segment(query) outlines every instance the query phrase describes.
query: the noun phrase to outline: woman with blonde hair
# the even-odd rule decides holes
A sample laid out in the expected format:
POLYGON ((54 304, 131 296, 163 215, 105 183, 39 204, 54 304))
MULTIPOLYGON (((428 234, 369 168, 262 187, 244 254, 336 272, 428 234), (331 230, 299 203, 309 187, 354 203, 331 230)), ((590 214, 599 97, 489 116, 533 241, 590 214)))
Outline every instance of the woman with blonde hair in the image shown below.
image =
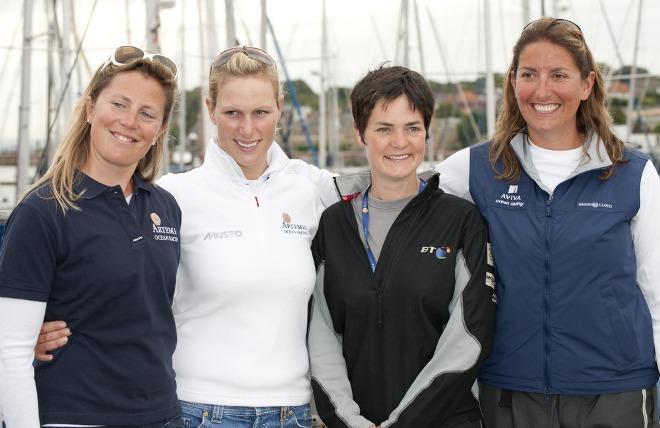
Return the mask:
POLYGON ((513 59, 505 81, 504 98, 493 141, 463 149, 439 165, 441 187, 475 202, 488 222, 497 275, 497 326, 493 349, 480 374, 480 402, 486 427, 656 427, 657 410, 655 385, 658 379, 657 357, 660 353, 660 229, 656 221, 660 206, 660 179, 648 157, 627 147, 611 130, 611 119, 605 107, 605 90, 603 78, 579 27, 571 21, 547 17, 527 24, 513 50, 513 59))
POLYGON ((171 308, 180 249, 178 239, 181 213, 172 195, 151 183, 158 169, 175 98, 176 86, 176 65, 163 55, 149 53, 132 46, 121 46, 94 74, 75 112, 69 129, 46 175, 34 185, 10 215, 0 257, 0 403, 7 427, 18 428, 45 425, 139 425, 153 427, 175 427, 181 424, 171 359, 177 339, 171 308), (32 367, 33 348, 43 319, 52 320, 65 319, 74 333, 55 360, 32 367))
POLYGON ((174 195, 183 210, 182 254, 177 281, 177 295, 173 306, 179 340, 174 361, 184 420, 192 426, 231 427, 311 427, 309 369, 306 342, 308 303, 314 285, 315 271, 310 248, 323 207, 337 199, 330 173, 288 158, 274 139, 283 104, 283 97, 275 61, 262 49, 244 46, 229 49, 219 54, 210 67, 208 113, 218 132, 207 145, 204 164, 188 173, 167 175, 158 182, 174 195))
MULTIPOLYGON (((203 165, 186 173, 166 175, 157 182, 174 195, 182 210, 181 257, 173 308, 179 342, 173 360, 184 423, 188 426, 247 427, 311 427, 309 365, 306 344, 308 303, 314 286, 315 270, 310 247, 323 209, 337 200, 332 173, 289 158, 274 140, 283 104, 283 95, 276 64, 266 51, 244 45, 225 50, 214 59, 209 72, 209 96, 206 100, 209 116, 217 131, 207 145, 203 165)), ((38 354, 58 345, 56 337, 62 336, 61 324, 45 325, 42 339, 38 354)))

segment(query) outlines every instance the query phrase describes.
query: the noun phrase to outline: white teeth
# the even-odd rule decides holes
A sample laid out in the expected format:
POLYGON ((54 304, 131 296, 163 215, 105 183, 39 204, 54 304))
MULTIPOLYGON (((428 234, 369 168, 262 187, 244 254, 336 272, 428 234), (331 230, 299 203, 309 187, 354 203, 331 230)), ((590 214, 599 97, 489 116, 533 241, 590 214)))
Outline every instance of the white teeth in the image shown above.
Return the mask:
POLYGON ((545 113, 551 112, 555 110, 559 107, 559 104, 533 104, 534 109, 538 112, 545 113))
POLYGON ((240 146, 247 149, 247 148, 251 148, 255 147, 258 143, 259 141, 250 142, 246 142, 237 140, 235 140, 239 146, 240 146))
POLYGON ((134 139, 123 135, 118 133, 113 133, 114 136, 119 140, 125 142, 130 142, 128 143, 135 141, 134 139))
POLYGON ((398 161, 406 159, 411 155, 408 154, 404 154, 400 155, 394 155, 386 156, 388 159, 398 161))

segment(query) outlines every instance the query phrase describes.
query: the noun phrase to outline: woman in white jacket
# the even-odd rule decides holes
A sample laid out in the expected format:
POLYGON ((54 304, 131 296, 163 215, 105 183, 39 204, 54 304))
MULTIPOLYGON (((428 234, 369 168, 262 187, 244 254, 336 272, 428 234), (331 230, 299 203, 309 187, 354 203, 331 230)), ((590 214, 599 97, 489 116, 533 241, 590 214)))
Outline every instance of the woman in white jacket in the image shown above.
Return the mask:
POLYGON ((211 65, 207 105, 210 118, 218 132, 207 145, 204 162, 199 168, 180 174, 167 174, 158 183, 174 195, 182 210, 181 255, 173 308, 177 327, 178 341, 173 363, 177 376, 177 393, 181 401, 183 418, 187 426, 242 427, 311 427, 309 367, 306 345, 308 305, 316 275, 310 247, 323 208, 337 200, 331 174, 298 160, 291 160, 273 140, 284 100, 275 62, 265 51, 251 47, 235 47, 220 53, 211 65))

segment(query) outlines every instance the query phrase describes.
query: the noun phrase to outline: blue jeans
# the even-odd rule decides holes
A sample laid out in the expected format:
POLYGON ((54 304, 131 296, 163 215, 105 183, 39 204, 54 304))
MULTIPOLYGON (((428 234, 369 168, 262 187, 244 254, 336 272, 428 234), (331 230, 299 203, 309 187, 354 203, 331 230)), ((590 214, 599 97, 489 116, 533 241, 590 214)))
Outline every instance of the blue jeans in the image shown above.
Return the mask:
POLYGON ((311 413, 309 404, 289 407, 250 407, 232 406, 210 405, 181 401, 183 428, 311 428, 311 413))

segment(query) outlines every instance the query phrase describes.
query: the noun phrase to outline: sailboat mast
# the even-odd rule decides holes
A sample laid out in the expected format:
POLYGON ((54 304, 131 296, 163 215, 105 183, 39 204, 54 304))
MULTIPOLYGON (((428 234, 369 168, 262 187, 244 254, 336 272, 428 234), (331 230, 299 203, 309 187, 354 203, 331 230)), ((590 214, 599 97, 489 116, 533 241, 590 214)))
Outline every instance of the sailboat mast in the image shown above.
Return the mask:
POLYGON ((641 18, 643 1, 639 0, 635 39, 633 53, 633 59, 630 74, 630 80, 627 109, 626 122, 626 141, 628 141, 631 133, 632 134, 634 105, 636 80, 637 68, 637 57, 641 24, 641 18))
POLYGON ((522 0, 522 20, 523 20, 521 28, 522 28, 529 23, 531 19, 530 10, 530 5, 529 0, 522 0))
POLYGON ((265 50, 267 49, 267 43, 266 39, 267 35, 267 0, 261 0, 261 10, 260 33, 260 43, 259 47, 265 50))
POLYGON ((415 22, 417 38, 419 56, 420 60, 420 70, 422 75, 426 78, 426 71, 424 57, 422 37, 421 33, 421 29, 419 15, 417 0, 413 0, 413 4, 415 17, 415 22))
POLYGON ((409 50, 410 46, 409 37, 409 0, 402 0, 403 13, 403 17, 404 21, 403 24, 404 32, 403 36, 404 40, 403 53, 403 65, 406 67, 410 67, 410 59, 409 50))
POLYGON ((184 171, 185 161, 184 157, 186 152, 187 140, 186 118, 187 114, 186 93, 185 82, 185 51, 185 22, 186 0, 181 0, 181 16, 180 43, 181 54, 178 66, 178 76, 180 88, 180 105, 178 114, 179 140, 178 150, 179 154, 178 158, 179 171, 184 171))
POLYGON ((326 108, 327 104, 326 97, 327 88, 326 87, 327 65, 327 37, 325 0, 321 0, 322 13, 321 20, 321 56, 320 79, 319 108, 318 130, 319 134, 318 142, 319 146, 318 157, 319 155, 319 168, 326 168, 327 164, 327 112, 326 108))
POLYGON ((495 127, 495 96, 494 77, 492 65, 491 26, 490 4, 490 0, 484 0, 484 25, 486 68, 486 102, 487 124, 487 138, 491 138, 493 136, 495 127))
MULTIPOLYGON (((206 143, 216 132, 210 120, 206 119, 207 109, 204 100, 209 94, 209 89, 208 84, 209 78, 209 67, 212 59, 220 52, 217 31, 215 12, 214 0, 205 0, 206 13, 205 16, 205 26, 202 27, 204 32, 199 35, 202 39, 206 36, 202 43, 205 49, 202 56, 200 69, 201 71, 201 82, 203 82, 203 92, 201 98, 202 107, 201 110, 201 123, 200 130, 202 131, 201 140, 201 147, 204 147, 206 143)), ((233 46, 233 44, 223 47, 223 49, 233 46)), ((200 2, 200 17, 201 15, 201 0, 197 0, 200 2)), ((233 12, 231 18, 233 21, 233 12)))
MULTIPOLYGON (((236 45, 236 31, 235 26, 234 11, 233 0, 225 0, 226 26, 226 47, 228 48, 236 45)), ((207 4, 210 4, 211 8, 213 8, 212 2, 208 2, 207 4)), ((208 10, 211 11, 211 9, 208 10)))
POLYGON ((27 189, 28 183, 28 171, 30 160, 29 123, 30 78, 31 74, 32 34, 33 0, 24 0, 23 22, 23 44, 21 66, 22 73, 21 82, 21 98, 19 110, 19 135, 17 153, 17 199, 27 189))
MULTIPOLYGON (((174 2, 167 2, 156 0, 146 0, 146 17, 147 39, 147 50, 151 52, 161 52, 160 39, 159 40, 160 17, 160 9, 170 8, 174 6, 174 2)), ((164 140, 161 167, 161 174, 165 174, 169 172, 170 159, 169 142, 164 140)))

